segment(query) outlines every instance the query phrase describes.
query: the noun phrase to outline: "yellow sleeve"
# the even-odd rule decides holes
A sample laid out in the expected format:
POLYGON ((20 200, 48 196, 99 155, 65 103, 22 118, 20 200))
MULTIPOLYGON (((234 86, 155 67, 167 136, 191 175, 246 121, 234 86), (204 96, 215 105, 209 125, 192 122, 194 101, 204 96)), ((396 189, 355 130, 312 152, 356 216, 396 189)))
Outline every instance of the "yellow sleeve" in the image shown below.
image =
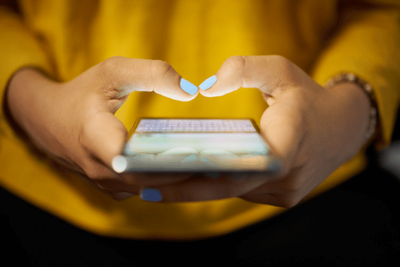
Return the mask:
POLYGON ((332 37, 327 43, 314 66, 313 77, 318 83, 323 84, 330 78, 339 73, 348 72, 355 74, 372 85, 378 106, 379 120, 378 137, 376 148, 382 148, 390 143, 392 133, 400 98, 400 1, 365 1, 361 4, 352 4, 354 1, 347 1, 347 6, 338 13, 338 26, 332 37))
MULTIPOLYGON (((0 100, 3 106, 4 100, 5 90, 10 79, 15 72, 23 67, 30 66, 40 69, 49 74, 51 73, 50 65, 46 55, 40 44, 31 31, 27 27, 20 16, 6 6, 0 5, 0 56, 1 60, 0 69, 0 100)), ((1 117, 0 122, 1 128, 5 127, 3 107, 0 112, 1 117)))

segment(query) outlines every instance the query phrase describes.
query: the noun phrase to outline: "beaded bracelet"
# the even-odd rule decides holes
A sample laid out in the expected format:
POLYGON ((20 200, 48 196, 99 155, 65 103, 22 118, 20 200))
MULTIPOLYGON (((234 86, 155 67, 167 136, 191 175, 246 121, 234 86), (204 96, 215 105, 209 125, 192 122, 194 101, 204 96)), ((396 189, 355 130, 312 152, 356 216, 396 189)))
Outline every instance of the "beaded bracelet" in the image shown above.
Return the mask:
POLYGON ((376 131, 378 117, 377 114, 377 105, 375 96, 373 92, 372 86, 363 80, 352 73, 341 73, 328 80, 325 84, 325 88, 330 88, 337 84, 344 82, 352 82, 360 86, 367 95, 370 100, 371 108, 369 114, 369 123, 366 131, 364 134, 364 143, 368 140, 373 136, 376 131))

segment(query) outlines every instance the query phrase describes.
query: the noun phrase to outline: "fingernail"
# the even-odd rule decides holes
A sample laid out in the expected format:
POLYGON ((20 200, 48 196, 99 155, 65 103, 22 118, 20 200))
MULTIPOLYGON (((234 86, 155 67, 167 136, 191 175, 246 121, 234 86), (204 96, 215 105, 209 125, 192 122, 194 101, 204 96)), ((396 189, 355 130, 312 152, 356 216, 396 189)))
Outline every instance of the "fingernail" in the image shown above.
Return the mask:
POLYGON ((189 94, 192 95, 196 94, 196 93, 198 90, 197 86, 196 86, 183 78, 181 78, 180 85, 182 89, 183 90, 189 94))
POLYGON ((210 88, 210 87, 214 85, 217 80, 217 79, 216 75, 214 75, 210 77, 201 83, 199 87, 200 88, 203 90, 206 90, 210 88))
POLYGON ((140 197, 142 200, 154 202, 158 202, 162 200, 162 196, 161 192, 157 189, 153 188, 145 188, 141 191, 140 196, 140 197))
POLYGON ((122 155, 118 155, 114 157, 112 161, 112 168, 113 168, 115 172, 120 173, 124 172, 126 169, 128 165, 127 159, 123 156, 122 155))

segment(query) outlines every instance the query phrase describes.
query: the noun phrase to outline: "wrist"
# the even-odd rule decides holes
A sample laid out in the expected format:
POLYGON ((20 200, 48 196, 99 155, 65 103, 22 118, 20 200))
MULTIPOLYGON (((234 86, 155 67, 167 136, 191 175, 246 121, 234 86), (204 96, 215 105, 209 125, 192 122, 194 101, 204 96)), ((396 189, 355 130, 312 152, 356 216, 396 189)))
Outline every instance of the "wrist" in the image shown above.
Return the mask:
POLYGON ((46 92, 51 91, 49 86, 56 84, 39 71, 33 68, 23 68, 15 73, 10 80, 4 99, 4 104, 8 118, 15 130, 16 130, 25 137, 32 137, 38 125, 42 124, 43 116, 45 113, 45 103, 49 101, 50 96, 46 96, 46 92))
POLYGON ((327 96, 324 104, 328 110, 333 110, 332 117, 329 121, 330 128, 334 133, 332 142, 333 147, 329 148, 334 151, 338 150, 338 153, 344 153, 345 156, 352 155, 358 152, 365 143, 364 136, 369 123, 369 118, 368 114, 370 106, 368 98, 356 84, 348 82, 344 82, 333 86, 333 87, 326 90, 327 96))
POLYGON ((359 120, 363 120, 366 116, 368 119, 367 127, 364 132, 363 139, 363 144, 368 143, 376 135, 377 127, 377 122, 378 118, 377 113, 377 106, 374 94, 373 93, 372 86, 361 79, 355 75, 351 73, 341 73, 328 80, 324 87, 331 89, 339 89, 335 91, 337 92, 347 93, 351 99, 354 99, 353 104, 356 111, 364 112, 364 115, 360 114, 359 120), (368 106, 367 110, 364 108, 368 106))

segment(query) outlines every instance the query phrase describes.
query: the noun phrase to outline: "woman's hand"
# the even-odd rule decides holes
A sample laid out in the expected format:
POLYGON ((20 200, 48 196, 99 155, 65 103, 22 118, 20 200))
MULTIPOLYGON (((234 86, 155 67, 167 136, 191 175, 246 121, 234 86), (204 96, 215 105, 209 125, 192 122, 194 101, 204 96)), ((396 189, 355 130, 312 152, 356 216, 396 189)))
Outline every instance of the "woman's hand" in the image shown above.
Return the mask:
POLYGON ((110 168, 112 159, 122 151, 126 138, 127 132, 123 124, 113 115, 132 91, 152 91, 170 98, 181 101, 189 101, 197 95, 197 87, 186 81, 166 62, 153 60, 132 59, 120 57, 113 57, 89 69, 71 81, 64 83, 58 83, 49 79, 35 69, 25 68, 15 74, 9 84, 7 95, 8 106, 12 117, 38 147, 71 169, 83 174, 92 185, 115 199, 124 199, 138 192, 139 187, 148 186, 155 186, 185 180, 189 175, 165 175, 150 180, 149 175, 117 174, 110 168))
POLYGON ((236 197, 255 202, 287 207, 294 206, 342 164, 351 158, 359 151, 363 144, 363 135, 367 128, 369 116, 369 99, 357 85, 350 83, 343 83, 329 90, 325 89, 312 80, 308 75, 290 61, 280 56, 256 56, 244 57, 238 56, 227 59, 218 72, 200 87, 208 90, 200 90, 201 94, 208 97, 222 96, 240 88, 259 88, 269 106, 263 114, 260 124, 262 134, 271 148, 272 152, 282 160, 283 166, 280 174, 272 177, 262 174, 243 176, 235 176, 224 174, 218 179, 209 178, 185 180, 177 184, 160 186, 155 190, 160 195, 158 199, 165 202, 186 201, 200 201, 236 197))

